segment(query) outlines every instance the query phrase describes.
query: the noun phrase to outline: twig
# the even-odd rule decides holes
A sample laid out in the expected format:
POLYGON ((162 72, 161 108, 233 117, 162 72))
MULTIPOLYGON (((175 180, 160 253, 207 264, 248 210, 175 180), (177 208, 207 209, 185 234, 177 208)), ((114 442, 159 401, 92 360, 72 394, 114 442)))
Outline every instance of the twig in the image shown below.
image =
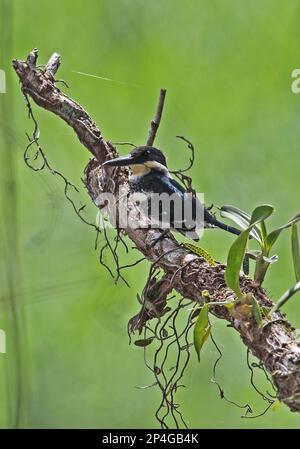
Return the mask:
POLYGON ((131 142, 112 142, 112 144, 116 146, 121 145, 125 145, 133 147, 137 147, 137 145, 136 145, 131 142))
POLYGON ((58 69, 60 65, 60 56, 58 53, 54 53, 46 65, 46 71, 49 72, 54 76, 58 69))
POLYGON ((156 113, 154 118, 151 122, 147 143, 147 146, 152 146, 154 142, 158 128, 160 123, 164 105, 166 93, 166 89, 161 89, 160 92, 157 108, 156 113))

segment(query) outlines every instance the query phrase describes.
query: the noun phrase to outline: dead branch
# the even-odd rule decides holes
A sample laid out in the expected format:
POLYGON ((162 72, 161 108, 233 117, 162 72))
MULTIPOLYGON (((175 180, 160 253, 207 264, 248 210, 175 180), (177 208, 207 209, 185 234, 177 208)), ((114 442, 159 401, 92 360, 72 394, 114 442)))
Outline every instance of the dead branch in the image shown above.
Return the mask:
POLYGON ((161 89, 160 92, 157 108, 156 113, 154 118, 151 122, 147 143, 147 146, 152 146, 154 142, 156 136, 157 130, 160 124, 162 114, 165 100, 166 93, 166 89, 161 89))
MULTIPOLYGON (((293 411, 300 411, 300 344, 296 339, 292 327, 280 313, 273 313, 270 320, 265 320, 263 325, 258 325, 251 312, 251 305, 239 302, 232 291, 226 287, 224 279, 224 265, 211 266, 202 258, 190 253, 176 242, 173 236, 169 234, 155 245, 152 246, 162 232, 156 229, 135 229, 127 228, 126 233, 140 251, 149 261, 154 262, 165 272, 161 285, 169 284, 184 297, 198 302, 203 300, 201 294, 205 291, 205 301, 217 302, 235 299, 234 308, 230 311, 226 307, 218 305, 211 307, 212 313, 219 318, 227 320, 240 335, 243 342, 259 360, 270 374, 277 389, 277 397, 293 411)), ((96 205, 98 195, 106 189, 115 193, 120 184, 126 185, 128 173, 127 169, 111 170, 111 182, 107 183, 100 164, 106 160, 117 155, 117 150, 112 144, 104 140, 96 124, 81 106, 63 93, 55 86, 53 77, 59 65, 59 56, 55 53, 43 70, 36 67, 37 51, 33 50, 26 61, 14 60, 13 66, 20 80, 22 91, 31 97, 36 104, 60 117, 72 127, 80 141, 95 157, 88 164, 85 171, 85 182, 89 193, 96 205)), ((264 291, 248 278, 241 276, 241 286, 242 290, 253 294, 261 306, 271 308, 273 304, 264 291)), ((165 93, 162 90, 156 116, 151 125, 148 141, 148 146, 153 143, 161 116, 165 93)), ((129 213, 134 216, 136 209, 129 204, 129 213)))

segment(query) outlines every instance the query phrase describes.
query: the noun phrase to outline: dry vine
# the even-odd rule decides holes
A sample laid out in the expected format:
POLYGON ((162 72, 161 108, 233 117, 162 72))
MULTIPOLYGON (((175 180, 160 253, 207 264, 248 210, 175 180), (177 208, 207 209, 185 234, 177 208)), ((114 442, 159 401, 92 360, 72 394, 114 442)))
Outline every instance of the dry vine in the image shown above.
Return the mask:
MULTIPOLYGON (((164 375, 165 355, 161 354, 162 358, 150 367, 156 377, 156 381, 162 391, 162 403, 156 415, 162 426, 166 426, 166 417, 170 412, 177 426, 183 419, 174 401, 174 393, 180 385, 181 377, 189 357, 189 344, 188 333, 194 317, 190 313, 182 332, 178 334, 176 322, 179 309, 185 309, 189 302, 193 309, 203 302, 216 303, 210 307, 210 312, 219 318, 227 320, 234 329, 239 333, 244 344, 259 361, 256 367, 262 368, 276 388, 276 396, 289 407, 291 411, 300 411, 300 344, 295 337, 293 328, 280 313, 275 312, 260 325, 255 321, 250 304, 240 302, 231 290, 227 288, 224 279, 224 265, 210 266, 204 258, 195 255, 179 245, 170 233, 158 241, 163 231, 155 229, 133 229, 129 227, 122 231, 131 239, 138 250, 152 263, 152 271, 143 294, 147 301, 142 301, 144 310, 128 324, 130 331, 146 328, 159 342, 170 341, 164 347, 164 351, 170 351, 169 347, 176 344, 178 348, 177 354, 185 353, 185 360, 177 364, 177 368, 170 378, 164 375), (172 302, 167 297, 174 288, 182 297, 175 308, 168 311, 164 318, 165 308, 172 302), (219 303, 232 301, 233 307, 230 311, 219 303), (149 327, 147 322, 151 317, 156 319, 156 324, 149 327), (171 323, 171 334, 166 329, 166 320, 171 323), (155 308, 145 307, 150 298, 155 308), (182 350, 180 337, 186 342, 182 350), (245 314, 245 305, 248 310, 245 314)), ((128 168, 119 168, 110 170, 108 179, 101 166, 104 161, 117 156, 117 149, 113 144, 103 139, 100 131, 89 115, 80 105, 63 93, 56 87, 54 78, 60 62, 59 54, 54 54, 45 68, 36 67, 37 50, 32 50, 26 61, 14 60, 13 66, 20 80, 23 93, 31 98, 38 105, 62 118, 73 129, 80 141, 94 156, 85 169, 84 182, 91 197, 97 206, 97 199, 103 191, 113 192, 117 199, 118 186, 127 186, 128 168)), ((251 279, 241 275, 240 282, 242 292, 253 294, 260 306, 271 309, 273 304, 262 288, 257 286, 251 279)), ((152 124, 150 134, 153 143, 163 108, 159 105, 156 117, 152 124)), ((125 243, 119 230, 114 246, 107 238, 106 243, 114 257, 118 243, 125 243)), ((192 189, 189 177, 182 170, 177 173, 188 189, 192 189)), ((129 203, 128 211, 133 217, 136 213, 135 207, 129 203)), ((116 277, 121 277, 120 272, 123 267, 114 259, 118 268, 116 277)), ((191 163, 193 163, 194 151, 191 143, 187 141, 192 152, 191 163)), ((38 144, 36 134, 30 143, 38 144)), ((45 158, 44 165, 53 172, 45 158)), ((268 405, 273 399, 265 395, 268 405)), ((224 396, 224 392, 219 385, 220 394, 224 396)))

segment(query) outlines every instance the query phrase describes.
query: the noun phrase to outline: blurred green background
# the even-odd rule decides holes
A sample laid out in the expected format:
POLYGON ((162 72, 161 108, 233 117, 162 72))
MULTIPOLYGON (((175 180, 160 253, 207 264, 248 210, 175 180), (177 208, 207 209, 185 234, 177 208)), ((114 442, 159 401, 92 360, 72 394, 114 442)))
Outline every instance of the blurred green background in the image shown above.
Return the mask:
MULTIPOLYGON (((137 144, 145 144, 149 122, 153 115, 160 86, 168 89, 165 111, 156 144, 167 153, 171 169, 181 166, 188 155, 184 145, 174 137, 181 134, 192 140, 197 150, 195 166, 192 171, 195 188, 205 194, 207 204, 232 204, 248 211, 260 203, 272 203, 278 212, 272 219, 274 226, 282 223, 299 211, 299 181, 300 97, 291 93, 291 71, 300 66, 300 0, 254 0, 250 2, 239 0, 113 0, 65 1, 1 0, 1 68, 7 72, 7 94, 0 94, 1 110, 1 290, 0 327, 7 333, 7 354, 0 354, 0 426, 47 427, 149 428, 158 426, 153 415, 161 396, 156 389, 138 390, 134 386, 151 384, 154 380, 144 366, 142 349, 128 345, 126 327, 128 319, 138 311, 136 295, 143 287, 148 272, 146 262, 127 272, 128 288, 121 282, 116 286, 98 260, 98 253, 94 249, 95 234, 79 220, 63 196, 63 183, 49 173, 34 173, 25 166, 23 156, 27 132, 33 131, 11 62, 12 57, 24 59, 32 48, 39 47, 39 63, 44 64, 55 50, 63 56, 58 76, 68 82, 70 95, 79 101, 98 123, 105 137, 113 141, 131 141, 137 144), (137 87, 80 76, 75 70, 139 85, 137 87)), ((216 388, 210 381, 216 349, 209 343, 205 346, 200 366, 193 353, 185 378, 186 388, 178 394, 183 413, 190 427, 219 428, 299 427, 299 415, 293 414, 284 406, 257 419, 240 419, 241 411, 220 399, 216 388)), ((92 206, 80 180, 90 155, 78 142, 66 124, 46 111, 33 107, 41 129, 41 142, 50 162, 82 189, 75 201, 89 204, 89 218, 94 221, 96 210, 92 206)), ((238 336, 222 322, 214 319, 214 335, 225 354, 218 371, 218 378, 229 398, 243 403, 250 402, 256 413, 261 413, 266 405, 249 384, 250 374, 246 364, 246 351, 238 336)), ((276 299, 294 283, 289 236, 287 231, 275 248, 281 259, 272 268, 265 285, 270 296, 276 299)), ((224 261, 233 237, 218 231, 205 233, 202 244, 218 260, 224 261)), ((284 308, 296 329, 300 326, 300 300, 296 297, 284 308)), ((121 154, 127 152, 128 148, 120 147, 121 154)))

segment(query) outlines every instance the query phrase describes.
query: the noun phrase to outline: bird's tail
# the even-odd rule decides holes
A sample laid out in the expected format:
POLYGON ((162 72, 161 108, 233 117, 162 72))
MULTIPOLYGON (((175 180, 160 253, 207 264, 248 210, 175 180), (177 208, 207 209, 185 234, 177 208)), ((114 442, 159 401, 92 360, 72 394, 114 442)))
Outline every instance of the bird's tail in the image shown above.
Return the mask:
POLYGON ((224 223, 217 220, 214 220, 213 225, 219 228, 236 235, 240 235, 240 234, 242 231, 238 229, 228 225, 224 224, 224 223))

